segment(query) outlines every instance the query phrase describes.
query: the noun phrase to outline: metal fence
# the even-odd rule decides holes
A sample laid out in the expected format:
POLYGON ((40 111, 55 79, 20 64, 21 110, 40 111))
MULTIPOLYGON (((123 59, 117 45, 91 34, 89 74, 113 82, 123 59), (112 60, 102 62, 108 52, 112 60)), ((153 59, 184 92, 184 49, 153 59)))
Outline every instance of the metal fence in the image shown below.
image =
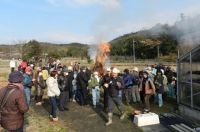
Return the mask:
POLYGON ((200 110, 200 46, 198 46, 183 56, 178 59, 178 65, 177 63, 178 69, 178 103, 191 107, 193 109, 195 109, 200 110))

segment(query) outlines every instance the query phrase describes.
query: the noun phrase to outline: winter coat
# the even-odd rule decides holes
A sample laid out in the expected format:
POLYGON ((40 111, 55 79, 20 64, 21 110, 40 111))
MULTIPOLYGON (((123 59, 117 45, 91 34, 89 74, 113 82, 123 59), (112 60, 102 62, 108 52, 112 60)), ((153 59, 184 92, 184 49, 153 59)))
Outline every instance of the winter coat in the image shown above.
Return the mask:
POLYGON ((151 94, 151 95, 155 94, 156 88, 155 90, 155 86, 152 80, 143 78, 141 84, 140 82, 140 86, 139 86, 142 91, 146 94, 151 94))
POLYGON ((121 95, 121 91, 124 87, 124 84, 122 79, 119 77, 115 78, 111 77, 110 80, 108 90, 108 94, 112 97, 116 97, 121 96, 120 93, 121 95), (118 85, 117 84, 118 81, 120 84, 120 86, 118 85))
POLYGON ((104 87, 104 84, 107 84, 105 83, 109 84, 110 82, 110 78, 112 78, 108 75, 104 75, 101 80, 100 82, 100 86, 104 87))
POLYGON ((129 88, 133 86, 133 78, 130 74, 126 74, 123 76, 123 80, 124 82, 125 88, 129 88))
POLYGON ((47 84, 47 95, 50 97, 59 96, 60 95, 60 91, 58 87, 58 83, 56 78, 52 77, 49 77, 46 82, 47 84))
POLYGON ((97 80, 97 77, 93 76, 95 75, 92 75, 89 83, 89 87, 94 89, 95 87, 100 85, 99 82, 99 76, 97 80))
POLYGON ((68 76, 61 75, 60 77, 59 75, 58 82, 58 86, 61 92, 68 91, 69 91, 68 82, 68 76))
POLYGON ((30 75, 26 74, 23 75, 24 77, 23 83, 24 89, 29 88, 31 88, 33 84, 32 81, 32 77, 31 79, 30 75))
POLYGON ((72 82, 74 79, 74 72, 69 72, 68 79, 68 83, 69 93, 70 99, 72 96, 71 92, 72 94, 72 86, 73 88, 72 82))
POLYGON ((15 130, 19 128, 23 125, 24 119, 24 112, 25 114, 28 110, 29 109, 25 99, 23 89, 17 86, 12 84, 8 84, 8 86, 0 89, 0 103, 3 99, 3 97, 6 91, 9 90, 14 89, 16 90, 12 93, 11 94, 7 101, 7 102, 4 107, 1 114, 2 118, 1 123, 2 127, 8 130, 15 130))
POLYGON ((159 76, 155 76, 154 81, 155 86, 156 88, 156 92, 160 93, 164 93, 164 87, 163 83, 164 77, 163 76, 157 77, 159 76))
POLYGON ((78 89, 82 89, 87 88, 88 84, 88 77, 86 73, 87 72, 80 72, 79 74, 78 72, 77 79, 77 87, 78 89))

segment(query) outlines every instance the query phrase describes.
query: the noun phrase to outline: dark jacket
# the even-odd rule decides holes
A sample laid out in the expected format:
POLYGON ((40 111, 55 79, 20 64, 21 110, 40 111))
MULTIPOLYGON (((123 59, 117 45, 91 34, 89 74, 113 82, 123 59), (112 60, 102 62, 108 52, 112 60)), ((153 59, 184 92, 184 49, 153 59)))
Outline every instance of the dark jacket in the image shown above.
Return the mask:
POLYGON ((100 81, 100 87, 106 88, 104 86, 104 84, 108 83, 107 84, 111 83, 110 82, 110 78, 112 78, 108 75, 104 75, 100 81))
POLYGON ((84 89, 85 88, 86 89, 88 85, 88 76, 86 72, 80 72, 79 74, 78 72, 77 79, 77 88, 80 89, 84 89))
POLYGON ((61 75, 60 77, 59 75, 58 82, 58 86, 61 92, 68 91, 69 91, 68 78, 68 76, 61 75))
POLYGON ((70 99, 72 96, 72 86, 73 88, 72 82, 74 78, 74 72, 69 72, 68 79, 68 83, 69 93, 70 99))
POLYGON ((131 88, 133 86, 133 82, 134 80, 133 76, 129 75, 131 74, 126 74, 123 76, 123 80, 124 82, 125 88, 131 88))
POLYGON ((164 77, 163 76, 157 77, 159 76, 155 76, 154 81, 155 86, 156 88, 156 92, 160 93, 164 93, 164 87, 163 83, 164 77))
POLYGON ((22 75, 24 76, 23 84, 24 88, 24 89, 29 88, 33 87, 31 86, 33 85, 31 76, 27 74, 22 75))
POLYGON ((2 113, 2 118, 1 123, 2 127, 8 130, 15 130, 21 127, 24 121, 24 112, 25 114, 28 110, 29 109, 25 99, 23 91, 17 86, 12 84, 9 84, 7 87, 0 89, 0 103, 3 99, 3 97, 6 91, 6 90, 10 90, 14 88, 15 90, 10 96, 7 101, 7 102, 4 107, 2 113))
POLYGON ((121 96, 120 93, 121 95, 121 91, 124 87, 124 84, 122 79, 119 77, 115 78, 111 77, 110 80, 109 87, 108 88, 108 92, 111 97, 116 97, 121 96), (121 85, 122 86, 118 86, 117 83, 118 81, 121 85))

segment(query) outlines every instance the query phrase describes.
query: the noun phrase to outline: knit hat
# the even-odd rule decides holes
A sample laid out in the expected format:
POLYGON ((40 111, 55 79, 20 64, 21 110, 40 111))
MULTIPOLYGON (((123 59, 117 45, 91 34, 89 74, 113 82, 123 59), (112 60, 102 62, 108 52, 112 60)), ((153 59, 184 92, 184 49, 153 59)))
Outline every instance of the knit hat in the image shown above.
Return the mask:
POLYGON ((26 72, 31 72, 32 68, 30 67, 26 67, 25 72, 28 73, 26 72))
POLYGON ((109 72, 112 70, 109 68, 107 68, 106 71, 109 72))
POLYGON ((134 67, 133 70, 134 71, 139 72, 139 71, 138 67, 134 67))
POLYGON ((9 78, 8 81, 12 83, 21 83, 22 82, 24 78, 22 73, 18 71, 15 71, 9 74, 9 78))
POLYGON ((73 71, 73 67, 72 66, 68 66, 68 69, 69 71, 73 71))
POLYGON ((115 74, 121 73, 120 72, 117 68, 113 68, 112 72, 115 74))

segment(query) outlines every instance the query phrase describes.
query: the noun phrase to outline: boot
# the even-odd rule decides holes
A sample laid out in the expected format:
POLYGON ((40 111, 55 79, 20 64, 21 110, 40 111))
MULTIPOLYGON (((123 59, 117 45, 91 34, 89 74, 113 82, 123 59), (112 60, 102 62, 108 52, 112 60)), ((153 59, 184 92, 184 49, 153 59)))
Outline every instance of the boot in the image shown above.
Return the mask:
POLYGON ((120 120, 123 120, 125 118, 125 114, 123 112, 120 117, 120 120))
POLYGON ((113 114, 112 113, 108 113, 108 123, 107 121, 106 126, 108 126, 112 124, 112 116, 113 114))

